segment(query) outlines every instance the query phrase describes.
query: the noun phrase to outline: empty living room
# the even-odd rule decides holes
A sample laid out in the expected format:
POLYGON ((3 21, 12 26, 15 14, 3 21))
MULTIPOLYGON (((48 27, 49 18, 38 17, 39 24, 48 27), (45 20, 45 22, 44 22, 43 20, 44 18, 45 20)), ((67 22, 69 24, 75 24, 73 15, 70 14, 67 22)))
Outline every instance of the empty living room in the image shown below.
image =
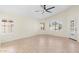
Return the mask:
POLYGON ((0 5, 0 53, 79 53, 79 5, 0 5))

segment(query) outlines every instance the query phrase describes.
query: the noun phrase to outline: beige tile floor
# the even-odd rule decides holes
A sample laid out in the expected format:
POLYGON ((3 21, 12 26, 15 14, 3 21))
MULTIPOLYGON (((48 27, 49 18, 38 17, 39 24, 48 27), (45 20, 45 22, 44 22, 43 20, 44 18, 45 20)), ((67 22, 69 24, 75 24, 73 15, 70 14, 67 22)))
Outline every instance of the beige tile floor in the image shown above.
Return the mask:
POLYGON ((16 40, 10 42, 2 43, 1 46, 1 51, 0 52, 6 52, 4 53, 9 52, 10 53, 11 51, 11 53, 15 52, 22 53, 27 53, 25 52, 34 53, 32 52, 37 53, 44 53, 42 52, 46 53, 50 53, 48 52, 52 53, 56 53, 59 52, 57 53, 62 52, 60 53, 68 52, 66 53, 73 52, 71 53, 75 52, 79 52, 79 42, 77 42, 73 40, 67 38, 54 36, 50 35, 37 35, 29 38, 27 38, 16 40))

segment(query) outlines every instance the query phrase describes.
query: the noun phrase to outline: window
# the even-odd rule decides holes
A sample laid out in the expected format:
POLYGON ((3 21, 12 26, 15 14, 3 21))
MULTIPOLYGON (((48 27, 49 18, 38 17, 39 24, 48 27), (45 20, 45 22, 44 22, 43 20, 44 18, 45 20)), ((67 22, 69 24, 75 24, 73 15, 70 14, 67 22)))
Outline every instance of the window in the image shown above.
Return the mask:
POLYGON ((41 27, 41 30, 45 30, 45 23, 43 22, 40 23, 41 27))
POLYGON ((57 30, 61 30, 62 28, 62 24, 58 21, 51 21, 53 22, 49 23, 49 27, 51 30, 55 30, 56 31, 57 30))
POLYGON ((12 33, 13 31, 14 25, 14 21, 13 20, 9 20, 9 19, 4 18, 2 19, 1 20, 1 32, 4 33, 12 33))

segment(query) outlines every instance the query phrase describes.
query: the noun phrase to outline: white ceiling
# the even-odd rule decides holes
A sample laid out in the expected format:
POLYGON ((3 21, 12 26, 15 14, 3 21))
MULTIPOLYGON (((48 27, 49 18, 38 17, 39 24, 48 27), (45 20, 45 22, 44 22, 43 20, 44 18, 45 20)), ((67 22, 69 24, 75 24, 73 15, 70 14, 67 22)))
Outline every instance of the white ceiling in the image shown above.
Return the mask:
MULTIPOLYGON (((14 5, 3 5, 1 6, 0 4, 0 12, 3 13, 11 13, 15 14, 19 16, 25 16, 37 19, 42 19, 46 17, 48 17, 52 15, 56 14, 65 10, 71 6, 67 5, 53 5, 54 6, 56 6, 54 7, 56 8, 49 10, 53 12, 51 13, 47 13, 46 11, 43 15, 41 11, 44 9, 39 5, 16 5, 18 6, 14 5)), ((48 8, 49 7, 52 6, 51 4, 50 6, 49 4, 48 8)))

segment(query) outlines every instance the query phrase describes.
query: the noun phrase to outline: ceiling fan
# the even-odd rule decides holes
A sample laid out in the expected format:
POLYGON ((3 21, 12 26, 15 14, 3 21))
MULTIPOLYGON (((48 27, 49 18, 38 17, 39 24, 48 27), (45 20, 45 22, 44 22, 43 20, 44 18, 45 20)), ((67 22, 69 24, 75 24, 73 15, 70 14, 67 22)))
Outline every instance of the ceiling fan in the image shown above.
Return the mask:
MULTIPOLYGON (((43 7, 42 14, 46 12, 51 13, 52 13, 50 10, 56 7, 52 6, 53 7, 46 7, 49 5, 41 5, 42 9, 43 7)), ((40 11, 35 11, 38 12, 40 11)))

